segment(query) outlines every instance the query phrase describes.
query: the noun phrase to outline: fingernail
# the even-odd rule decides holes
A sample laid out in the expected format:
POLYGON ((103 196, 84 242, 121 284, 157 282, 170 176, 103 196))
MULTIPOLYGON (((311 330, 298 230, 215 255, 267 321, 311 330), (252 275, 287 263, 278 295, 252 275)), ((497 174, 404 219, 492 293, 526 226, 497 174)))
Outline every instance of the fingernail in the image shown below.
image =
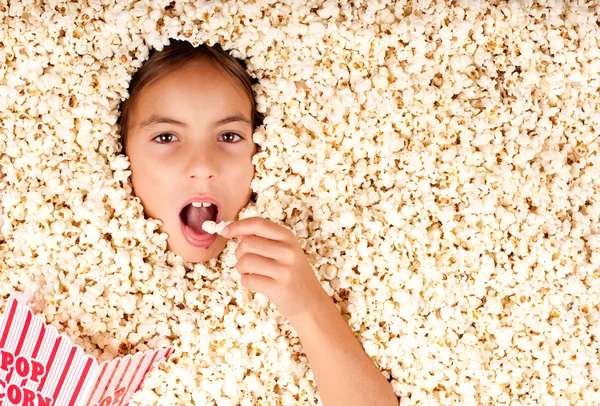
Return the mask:
POLYGON ((223 229, 221 234, 226 237, 228 236, 229 230, 228 226, 227 226, 224 228, 223 229))

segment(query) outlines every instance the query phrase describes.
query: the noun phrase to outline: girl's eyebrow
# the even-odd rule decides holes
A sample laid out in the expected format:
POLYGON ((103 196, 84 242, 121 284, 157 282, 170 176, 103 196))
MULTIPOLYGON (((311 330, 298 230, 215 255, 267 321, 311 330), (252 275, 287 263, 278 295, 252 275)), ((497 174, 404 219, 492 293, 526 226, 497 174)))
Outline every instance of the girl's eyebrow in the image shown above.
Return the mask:
POLYGON ((140 129, 162 123, 169 124, 177 125, 178 126, 187 128, 189 126, 185 123, 172 118, 156 115, 158 114, 153 114, 150 118, 140 123, 139 128, 140 129))
MULTIPOLYGON (((188 127, 188 124, 178 120, 168 117, 167 117, 154 114, 149 118, 140 123, 139 129, 141 129, 152 126, 158 124, 171 124, 186 128, 188 127)), ((221 126, 229 123, 236 122, 241 122, 251 127, 251 122, 245 117, 240 113, 228 116, 217 121, 214 124, 215 127, 221 126)))
POLYGON ((239 113, 233 115, 231 115, 217 121, 213 124, 217 127, 226 124, 234 122, 241 122, 248 125, 249 126, 251 126, 251 122, 246 117, 239 113))

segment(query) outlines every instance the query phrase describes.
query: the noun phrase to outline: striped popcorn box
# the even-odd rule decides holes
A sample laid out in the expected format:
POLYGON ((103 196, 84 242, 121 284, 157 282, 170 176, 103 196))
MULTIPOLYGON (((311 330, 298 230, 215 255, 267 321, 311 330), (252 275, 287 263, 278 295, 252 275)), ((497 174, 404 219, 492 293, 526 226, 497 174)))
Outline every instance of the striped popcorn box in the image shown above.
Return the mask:
POLYGON ((21 304, 15 297, 10 297, 0 328, 0 405, 49 406, 108 406, 127 405, 133 393, 140 388, 145 376, 155 363, 167 359, 172 351, 172 347, 129 355, 98 364, 94 357, 85 354, 82 348, 71 343, 65 336, 61 336, 53 326, 46 325, 41 316, 34 316, 31 310, 25 304, 21 304))

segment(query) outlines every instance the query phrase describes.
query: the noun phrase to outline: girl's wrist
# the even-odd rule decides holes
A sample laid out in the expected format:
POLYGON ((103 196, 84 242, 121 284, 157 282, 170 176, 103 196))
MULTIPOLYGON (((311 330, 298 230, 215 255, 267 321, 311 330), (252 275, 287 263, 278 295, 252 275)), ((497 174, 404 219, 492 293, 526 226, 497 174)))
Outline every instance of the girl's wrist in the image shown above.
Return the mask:
POLYGON ((316 324, 333 316, 341 316, 331 297, 330 298, 324 290, 321 295, 314 301, 311 306, 300 312, 289 319, 290 322, 299 333, 304 330, 309 329, 316 324))

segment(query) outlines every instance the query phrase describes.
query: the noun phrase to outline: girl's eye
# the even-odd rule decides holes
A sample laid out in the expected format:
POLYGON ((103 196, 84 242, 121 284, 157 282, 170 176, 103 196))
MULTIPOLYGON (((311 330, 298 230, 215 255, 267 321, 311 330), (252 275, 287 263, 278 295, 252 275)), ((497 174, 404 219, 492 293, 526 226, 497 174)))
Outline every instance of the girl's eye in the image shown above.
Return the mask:
POLYGON ((169 133, 161 133, 152 140, 155 141, 159 143, 159 144, 170 143, 172 142, 175 137, 173 134, 169 133))
POLYGON ((239 135, 235 133, 229 132, 221 135, 222 138, 224 138, 224 141, 230 143, 235 143, 240 141, 234 141, 235 137, 237 137, 241 140, 244 138, 239 135))

